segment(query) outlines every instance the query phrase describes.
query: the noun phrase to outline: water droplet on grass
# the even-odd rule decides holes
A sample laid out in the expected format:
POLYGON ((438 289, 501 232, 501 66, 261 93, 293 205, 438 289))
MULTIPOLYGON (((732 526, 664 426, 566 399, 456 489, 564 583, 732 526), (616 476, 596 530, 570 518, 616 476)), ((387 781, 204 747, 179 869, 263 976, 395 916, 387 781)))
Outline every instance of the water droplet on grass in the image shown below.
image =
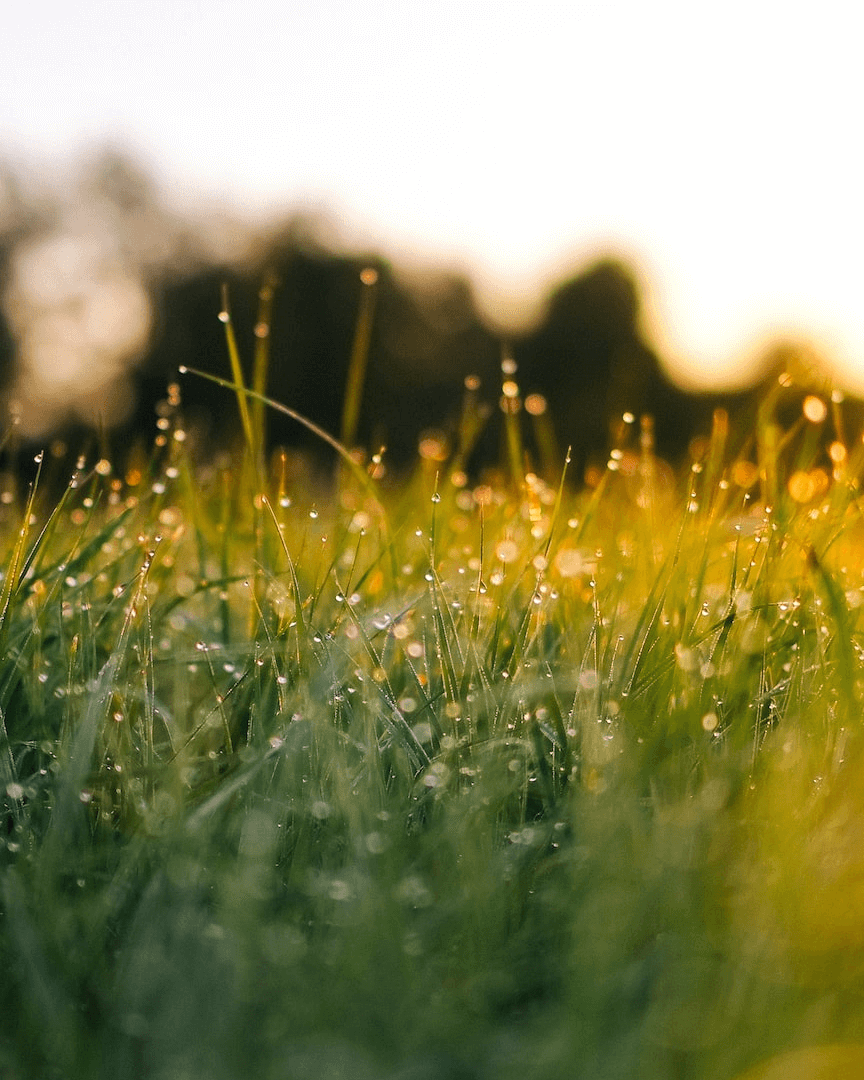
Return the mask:
POLYGON ((343 902, 352 898, 352 891, 349 885, 343 881, 335 878, 331 883, 328 891, 331 899, 337 902, 343 902))
POLYGON ((384 833, 377 831, 373 831, 366 836, 365 843, 367 850, 372 854, 381 854, 389 848, 390 844, 390 840, 384 833))

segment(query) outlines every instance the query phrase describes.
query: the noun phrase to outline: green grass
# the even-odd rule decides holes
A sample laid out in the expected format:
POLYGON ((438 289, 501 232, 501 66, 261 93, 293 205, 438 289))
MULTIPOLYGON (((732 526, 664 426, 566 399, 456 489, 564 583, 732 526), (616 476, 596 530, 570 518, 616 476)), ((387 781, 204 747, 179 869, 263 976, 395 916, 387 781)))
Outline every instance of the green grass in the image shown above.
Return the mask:
POLYGON ((175 401, 151 464, 115 477, 107 463, 80 473, 58 503, 3 501, 0 612, 0 966, 0 1074, 6 1078, 71 1077, 447 1080, 570 1077, 729 1080, 783 1053, 782 1076, 859 1074, 864 1026, 864 739, 861 728, 864 569, 858 478, 864 466, 861 437, 825 456, 830 418, 779 433, 768 401, 753 432, 723 420, 677 480, 654 458, 649 435, 617 448, 594 488, 528 476, 515 487, 511 452, 503 481, 473 486, 441 461, 421 460, 413 477, 391 487, 344 467, 331 490, 319 489, 282 458, 262 477, 259 397, 243 418, 248 449, 233 471, 193 463, 175 401))

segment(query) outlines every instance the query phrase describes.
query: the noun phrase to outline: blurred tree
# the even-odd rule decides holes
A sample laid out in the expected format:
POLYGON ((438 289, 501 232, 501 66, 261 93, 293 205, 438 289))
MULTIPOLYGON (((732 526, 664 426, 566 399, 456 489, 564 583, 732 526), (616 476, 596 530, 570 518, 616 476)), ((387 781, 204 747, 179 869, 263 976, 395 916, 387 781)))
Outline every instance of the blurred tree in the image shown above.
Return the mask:
POLYGON ((644 339, 640 326, 640 299, 634 273, 618 260, 601 259, 582 273, 556 287, 548 297, 544 319, 535 331, 512 343, 513 354, 519 365, 518 376, 526 393, 539 390, 550 397, 561 443, 572 444, 578 464, 584 464, 589 456, 603 457, 609 447, 611 426, 619 422, 623 413, 650 414, 657 418, 658 450, 672 457, 679 457, 697 428, 709 418, 714 399, 710 394, 701 399, 677 388, 664 373, 657 354, 644 339))
MULTIPOLYGON (((369 266, 377 270, 377 293, 358 442, 373 451, 385 444, 394 459, 405 462, 415 454, 421 428, 444 425, 458 403, 465 374, 494 371, 499 348, 492 334, 481 325, 467 281, 452 275, 429 276, 421 288, 404 283, 382 258, 339 255, 307 241, 298 242, 295 230, 287 229, 242 275, 228 266, 209 267, 179 280, 164 281, 155 288, 156 328, 152 348, 137 377, 141 399, 137 422, 147 417, 155 393, 161 396, 180 364, 229 377, 230 370, 223 327, 218 320, 221 284, 228 284, 232 318, 250 378, 259 283, 271 279, 275 284, 272 318, 269 394, 337 435, 363 284, 360 275, 369 266)), ((224 420, 236 407, 231 393, 200 380, 189 379, 184 392, 186 407, 205 431, 225 433, 224 420)), ((274 412, 268 420, 272 439, 294 445, 318 445, 305 429, 274 412)))
MULTIPOLYGON (((766 357, 762 387, 740 394, 687 394, 671 382, 641 327, 639 286, 633 271, 618 259, 604 258, 550 290, 540 325, 506 343, 518 369, 502 377, 502 340, 481 318, 469 281, 453 272, 407 272, 372 253, 344 254, 321 220, 303 213, 277 227, 258 230, 220 211, 191 222, 168 210, 147 170, 121 150, 107 148, 85 164, 68 192, 25 191, 11 170, 0 169, 0 375, 6 394, 26 392, 31 345, 51 340, 59 361, 30 386, 32 410, 54 408, 53 429, 81 443, 79 424, 104 409, 100 424, 116 427, 115 444, 153 435, 154 410, 182 366, 230 376, 224 328, 218 317, 222 286, 227 284, 236 334, 250 379, 260 285, 274 281, 268 394, 337 435, 363 288, 361 272, 376 270, 375 301, 357 443, 373 453, 383 444, 395 465, 412 463, 424 429, 437 428, 444 442, 455 433, 469 375, 480 399, 495 407, 502 394, 502 378, 510 379, 518 401, 535 392, 546 396, 560 448, 573 445, 577 471, 591 460, 603 462, 623 413, 655 415, 658 452, 672 459, 681 458, 694 434, 708 431, 716 406, 755 413, 754 399, 790 360, 788 347, 766 357), (60 380, 62 348, 77 350, 68 393, 60 380), (131 416, 121 415, 127 387, 135 403, 131 416), (97 393, 97 409, 87 402, 97 393)), ((190 376, 184 385, 184 409, 211 450, 237 431, 236 402, 231 392, 190 376)), ((277 413, 267 414, 271 442, 322 450, 305 428, 277 413)), ((501 460, 502 412, 494 407, 472 465, 501 460)), ((543 456, 538 424, 526 423, 526 446, 535 461, 543 456)), ((786 394, 784 419, 800 408, 786 394)))

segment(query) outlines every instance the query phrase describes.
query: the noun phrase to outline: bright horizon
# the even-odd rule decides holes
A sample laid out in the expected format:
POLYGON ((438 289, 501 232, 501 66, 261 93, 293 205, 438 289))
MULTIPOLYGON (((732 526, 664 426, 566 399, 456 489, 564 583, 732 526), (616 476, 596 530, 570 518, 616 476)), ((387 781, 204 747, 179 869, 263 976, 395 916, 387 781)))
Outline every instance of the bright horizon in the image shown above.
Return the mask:
POLYGON ((823 3, 817 16, 785 3, 572 3, 441 2, 424 6, 381 0, 360 5, 328 0, 294 2, 153 0, 145 8, 122 0, 85 0, 50 12, 28 4, 12 10, 0 48, 0 158, 40 171, 59 169, 101 144, 115 141, 150 167, 169 203, 194 210, 199 200, 221 199, 254 218, 311 205, 336 216, 347 238, 375 244, 399 261, 453 266, 472 274, 485 308, 510 297, 533 303, 555 278, 601 253, 618 252, 641 272, 647 329, 685 382, 741 383, 746 361, 763 342, 785 333, 812 340, 834 364, 847 388, 864 392, 864 322, 860 294, 864 225, 857 106, 864 97, 850 4, 823 3))

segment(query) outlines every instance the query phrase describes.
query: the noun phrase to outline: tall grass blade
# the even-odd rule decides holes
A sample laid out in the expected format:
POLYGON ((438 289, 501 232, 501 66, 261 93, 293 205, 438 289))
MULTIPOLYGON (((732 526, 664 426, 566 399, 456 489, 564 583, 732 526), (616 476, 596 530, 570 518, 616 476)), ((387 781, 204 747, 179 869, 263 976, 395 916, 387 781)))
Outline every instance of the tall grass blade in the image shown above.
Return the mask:
POLYGON ((378 272, 372 268, 362 270, 360 280, 362 285, 359 310, 347 374, 340 431, 340 442, 349 450, 353 448, 356 441, 371 340, 378 280, 378 272))
POLYGON ((219 315, 220 321, 224 324, 226 340, 232 374, 233 384, 235 389, 242 426, 247 446, 251 454, 255 455, 256 443, 246 393, 244 376, 235 334, 231 317, 227 284, 223 284, 222 291, 222 305, 219 315))

